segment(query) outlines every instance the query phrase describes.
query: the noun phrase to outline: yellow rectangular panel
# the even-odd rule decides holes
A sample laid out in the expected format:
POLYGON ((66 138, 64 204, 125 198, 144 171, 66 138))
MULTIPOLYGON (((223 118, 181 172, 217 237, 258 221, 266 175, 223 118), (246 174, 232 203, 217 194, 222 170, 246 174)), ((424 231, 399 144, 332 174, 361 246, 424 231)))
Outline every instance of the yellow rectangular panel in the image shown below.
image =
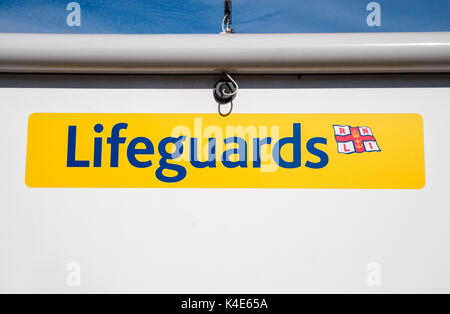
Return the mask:
POLYGON ((90 188, 268 188, 419 189, 425 186, 424 140, 422 117, 418 114, 236 114, 223 118, 216 114, 90 114, 36 113, 29 117, 26 182, 29 187, 90 188))

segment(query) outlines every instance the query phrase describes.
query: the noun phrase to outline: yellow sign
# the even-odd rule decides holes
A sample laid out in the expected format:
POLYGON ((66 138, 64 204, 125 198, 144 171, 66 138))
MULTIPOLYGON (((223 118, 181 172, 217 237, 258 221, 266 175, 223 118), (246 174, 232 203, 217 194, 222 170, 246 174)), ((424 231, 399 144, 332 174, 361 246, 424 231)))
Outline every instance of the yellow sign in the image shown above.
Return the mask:
POLYGON ((320 188, 357 189, 419 189, 425 186, 423 119, 419 114, 234 114, 226 118, 213 114, 82 114, 38 113, 30 116, 29 121, 26 175, 26 183, 29 187, 92 188, 320 188))

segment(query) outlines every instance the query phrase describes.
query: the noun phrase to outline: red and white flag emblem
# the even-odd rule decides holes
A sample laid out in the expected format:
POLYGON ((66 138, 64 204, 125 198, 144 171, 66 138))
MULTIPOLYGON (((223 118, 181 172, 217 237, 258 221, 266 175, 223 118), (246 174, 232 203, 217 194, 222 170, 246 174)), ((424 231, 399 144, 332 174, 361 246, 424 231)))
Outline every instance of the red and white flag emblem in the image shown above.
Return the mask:
POLYGON ((369 152, 380 152, 381 150, 379 147, 371 129, 368 127, 357 127, 334 125, 334 131, 339 153, 347 154, 369 152))

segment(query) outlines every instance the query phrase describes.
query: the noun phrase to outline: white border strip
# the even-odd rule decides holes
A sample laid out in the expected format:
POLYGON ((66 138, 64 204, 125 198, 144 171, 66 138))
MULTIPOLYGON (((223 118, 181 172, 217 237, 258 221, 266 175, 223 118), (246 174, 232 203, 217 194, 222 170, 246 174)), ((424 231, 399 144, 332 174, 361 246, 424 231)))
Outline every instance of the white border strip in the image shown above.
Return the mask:
POLYGON ((244 74, 360 73, 429 73, 450 72, 450 31, 439 33, 365 33, 343 34, 275 34, 193 35, 77 35, 43 34, 0 34, 0 72, 75 73, 137 73, 160 74, 211 74, 225 72, 244 74))

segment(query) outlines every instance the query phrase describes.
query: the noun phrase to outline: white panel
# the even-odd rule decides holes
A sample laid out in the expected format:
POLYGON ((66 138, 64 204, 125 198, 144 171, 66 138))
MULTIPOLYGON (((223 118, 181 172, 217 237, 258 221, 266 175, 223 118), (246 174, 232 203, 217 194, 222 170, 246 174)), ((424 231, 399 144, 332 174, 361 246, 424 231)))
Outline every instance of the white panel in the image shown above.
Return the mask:
POLYGON ((270 80, 258 87, 240 90, 235 103, 235 113, 419 113, 424 117, 427 185, 423 190, 299 190, 143 189, 31 189, 24 186, 28 115, 35 112, 189 113, 194 112, 215 113, 216 108, 210 87, 191 89, 130 89, 0 88, 0 292, 79 292, 234 293, 366 292, 450 292, 450 196, 448 182, 450 175, 448 139, 445 135, 450 123, 450 88, 273 88, 270 80), (73 261, 81 265, 81 287, 67 287, 67 265, 73 261), (373 270, 381 266, 381 287, 370 287, 367 283, 368 269, 373 270))

